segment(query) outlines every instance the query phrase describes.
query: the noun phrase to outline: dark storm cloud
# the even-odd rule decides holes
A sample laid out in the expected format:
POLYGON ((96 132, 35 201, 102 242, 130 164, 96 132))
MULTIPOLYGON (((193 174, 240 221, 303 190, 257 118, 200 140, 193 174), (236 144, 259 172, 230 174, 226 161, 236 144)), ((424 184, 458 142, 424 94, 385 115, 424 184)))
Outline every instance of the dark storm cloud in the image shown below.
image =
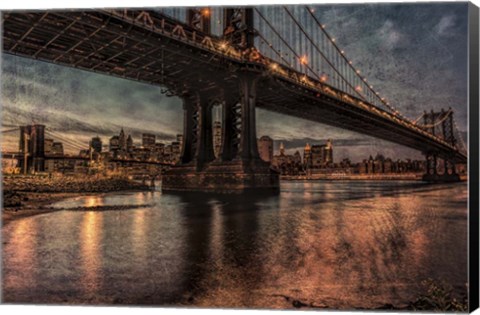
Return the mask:
POLYGON ((316 13, 321 21, 327 25, 327 31, 337 38, 337 43, 345 50, 347 55, 382 95, 409 117, 415 118, 424 110, 454 107, 457 121, 462 129, 466 130, 467 109, 467 4, 463 3, 437 4, 380 4, 329 6, 318 7, 316 13))
MULTIPOLYGON (((377 90, 408 117, 415 118, 425 110, 453 107, 459 127, 465 131, 467 118, 467 3, 436 3, 432 4, 364 4, 315 6, 315 13, 348 56, 377 90)), ((164 97, 159 87, 11 56, 3 54, 2 95, 3 112, 2 123, 12 125, 24 124, 36 120, 78 137, 80 133, 85 138, 98 134, 106 138, 122 126, 137 135, 144 131, 153 131, 163 139, 170 140, 182 130, 182 108, 180 99, 164 97)), ((286 142, 288 150, 302 149, 306 142, 319 143, 329 138, 333 139, 336 147, 336 158, 349 156, 361 158, 379 152, 395 155, 417 154, 388 142, 316 123, 257 109, 257 121, 258 135, 269 135, 276 140, 286 142)))

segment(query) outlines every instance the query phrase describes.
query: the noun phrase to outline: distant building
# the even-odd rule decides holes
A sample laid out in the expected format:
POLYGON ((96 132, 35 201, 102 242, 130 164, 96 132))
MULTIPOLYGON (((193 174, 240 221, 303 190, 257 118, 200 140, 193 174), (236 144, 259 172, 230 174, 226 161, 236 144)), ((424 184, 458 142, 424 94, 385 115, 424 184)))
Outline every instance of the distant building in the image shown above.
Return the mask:
POLYGON ((54 141, 53 139, 45 139, 44 142, 44 151, 46 155, 48 155, 52 154, 52 148, 54 141))
POLYGON ((283 175, 298 175, 303 172, 302 158, 300 153, 297 151, 292 155, 285 154, 285 148, 283 143, 281 142, 278 155, 274 155, 272 159, 272 167, 277 170, 283 175))
POLYGON ((176 137, 176 141, 180 143, 181 145, 183 142, 183 135, 181 134, 177 134, 176 137))
POLYGON ((312 145, 310 149, 310 155, 311 161, 309 164, 311 168, 323 168, 331 166, 333 163, 333 147, 330 138, 325 145, 312 145))
POLYGON ((270 137, 266 136, 262 136, 258 141, 258 149, 260 157, 263 161, 271 163, 273 159, 273 141, 270 137))
POLYGON ((98 137, 93 137, 90 142, 90 146, 91 146, 94 152, 101 153, 102 151, 102 143, 101 139, 97 136, 98 137))
POLYGON ((119 135, 119 149, 122 151, 126 151, 127 149, 127 137, 124 132, 123 128, 122 128, 119 135))
POLYGON ((149 148, 143 147, 135 147, 132 152, 131 155, 131 157, 135 160, 142 161, 146 161, 150 159, 151 155, 150 156, 151 151, 149 148))
POLYGON ((110 138, 109 143, 109 151, 114 152, 119 150, 120 149, 120 145, 119 136, 114 136, 110 138))
POLYGON ((388 159, 385 159, 383 165, 383 169, 384 173, 392 173, 393 169, 393 163, 391 159, 390 158, 386 158, 388 159))
POLYGON ((181 143, 177 141, 171 143, 171 156, 170 161, 175 163, 179 161, 180 160, 181 150, 181 143))
POLYGON ((221 153, 222 141, 222 125, 220 121, 215 121, 213 127, 213 137, 214 153, 215 157, 217 157, 218 158, 221 153))
POLYGON ((52 147, 51 154, 53 155, 62 156, 64 155, 64 151, 63 144, 60 142, 53 142, 52 147))
POLYGON ((133 150, 134 149, 133 140, 131 136, 132 135, 128 135, 127 140, 127 152, 131 153, 133 150))
POLYGON ((155 154, 157 158, 157 159, 161 160, 163 156, 165 149, 165 144, 161 143, 156 143, 154 149, 155 154))
POLYGON ((312 159, 311 148, 309 143, 307 143, 304 149, 304 154, 303 161, 304 169, 308 169, 312 168, 312 159))
POLYGON ((281 142, 280 145, 279 150, 280 156, 284 156, 285 154, 285 148, 283 142, 281 142))
POLYGON ((394 161, 390 158, 385 158, 382 154, 377 154, 375 158, 371 156, 356 165, 356 169, 357 173, 362 174, 379 174, 402 173, 421 173, 425 171, 425 161, 421 161, 413 160, 408 159, 405 161, 400 160, 394 161))
POLYGON ((156 136, 153 134, 147 133, 143 133, 142 136, 142 146, 146 148, 154 148, 156 140, 156 136))
POLYGON ((166 145, 164 148, 163 159, 165 162, 169 162, 173 160, 172 155, 172 145, 166 145))

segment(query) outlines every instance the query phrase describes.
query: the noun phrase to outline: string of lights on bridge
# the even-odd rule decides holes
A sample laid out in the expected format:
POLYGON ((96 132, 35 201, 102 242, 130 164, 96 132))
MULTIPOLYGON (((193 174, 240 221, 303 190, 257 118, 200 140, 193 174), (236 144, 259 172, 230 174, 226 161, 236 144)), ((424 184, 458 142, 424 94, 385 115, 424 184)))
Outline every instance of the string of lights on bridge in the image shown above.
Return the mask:
MULTIPOLYGON (((374 98, 375 98, 393 114, 402 118, 406 119, 402 114, 374 89, 372 85, 367 83, 368 81, 366 77, 361 75, 361 71, 353 65, 353 61, 348 59, 346 53, 336 44, 336 39, 329 34, 326 30, 326 25, 321 23, 315 15, 315 10, 307 6, 304 7, 315 23, 320 31, 325 35, 331 45, 338 54, 332 58, 328 58, 315 42, 291 11, 285 5, 283 9, 296 27, 307 39, 323 59, 331 68, 335 73, 352 91, 363 99, 368 102, 369 101, 365 98, 369 91, 374 98), (360 84, 352 83, 342 74, 342 70, 338 70, 331 59, 335 59, 335 57, 339 57, 352 70, 355 77, 359 80, 360 84), (363 92, 361 84, 365 86, 368 91, 363 92)), ((278 37, 292 55, 293 61, 297 61, 304 66, 307 75, 309 71, 322 82, 330 80, 326 74, 320 75, 309 66, 309 57, 305 54, 300 53, 294 50, 288 42, 275 28, 272 24, 259 9, 255 8, 255 12, 261 20, 265 22, 268 27, 272 30, 274 35, 278 37)), ((286 53, 282 54, 280 50, 273 46, 271 42, 267 40, 265 36, 256 30, 263 43, 267 44, 267 46, 289 66, 294 67, 292 63, 288 61, 284 58, 290 56, 286 53)))
MULTIPOLYGON (((315 43, 290 11, 284 5, 283 9, 301 32, 308 40, 320 55, 335 72, 352 91, 368 103, 376 107, 375 102, 368 101, 365 97, 369 94, 387 108, 387 112, 393 115, 393 119, 400 123, 406 123, 410 127, 424 133, 427 128, 423 126, 417 126, 418 119, 413 121, 403 115, 373 88, 365 76, 361 75, 361 71, 353 65, 353 61, 348 59, 344 50, 340 49, 335 38, 330 35, 326 30, 326 25, 322 24, 314 14, 315 10, 307 6, 303 7, 315 22, 318 28, 325 36, 331 46, 340 58, 339 59, 344 61, 348 68, 347 69, 353 70, 353 81, 359 80, 359 84, 352 83, 340 73, 331 60, 317 47, 315 43), (362 85, 366 86, 366 91, 362 95, 362 85)), ((329 78, 325 75, 320 75, 310 66, 308 55, 300 53, 291 47, 287 40, 279 33, 268 19, 262 14, 258 8, 254 8, 254 12, 259 16, 287 48, 292 55, 293 61, 301 64, 304 71, 304 77, 300 79, 301 84, 308 82, 308 71, 317 78, 320 82, 325 83, 329 78)), ((238 51, 231 46, 224 40, 211 37, 209 49, 218 50, 222 53, 230 56, 242 58, 238 51), (212 44, 216 42, 216 47, 212 44)), ((258 29, 255 29, 255 33, 261 40, 260 44, 265 43, 275 55, 279 57, 284 65, 295 69, 294 65, 286 59, 289 55, 276 48, 258 29)), ((211 17, 212 13, 207 7, 200 11, 202 15, 211 17)), ((433 134, 429 134, 429 136, 448 145, 444 140, 433 134)), ((270 68, 276 70, 281 68, 276 63, 269 63, 270 68)))

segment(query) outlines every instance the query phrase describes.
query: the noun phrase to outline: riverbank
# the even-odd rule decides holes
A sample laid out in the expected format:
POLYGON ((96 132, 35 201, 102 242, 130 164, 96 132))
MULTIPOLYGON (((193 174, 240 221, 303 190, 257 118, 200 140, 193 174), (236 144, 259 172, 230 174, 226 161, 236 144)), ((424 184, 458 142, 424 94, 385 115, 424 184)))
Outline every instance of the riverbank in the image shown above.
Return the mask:
POLYGON ((42 213, 46 213, 59 210, 48 206, 63 199, 92 194, 99 194, 116 191, 121 191, 150 190, 150 186, 124 178, 90 177, 81 177, 57 176, 53 177, 43 176, 5 176, 3 179, 3 196, 2 221, 4 225, 13 220, 42 213))
POLYGON ((422 180, 423 174, 414 173, 398 174, 354 174, 332 173, 327 173, 323 174, 301 175, 292 176, 286 175, 281 175, 281 180, 360 180, 358 181, 367 180, 377 180, 381 181, 388 180, 396 181, 400 180, 411 181, 418 181, 422 180))

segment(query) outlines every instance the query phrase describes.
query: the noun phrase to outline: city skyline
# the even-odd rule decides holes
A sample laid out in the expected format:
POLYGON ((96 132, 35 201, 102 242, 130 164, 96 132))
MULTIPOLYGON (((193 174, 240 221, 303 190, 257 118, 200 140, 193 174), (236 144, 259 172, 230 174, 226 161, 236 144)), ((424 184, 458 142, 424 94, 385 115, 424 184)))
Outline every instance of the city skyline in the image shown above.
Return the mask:
MULTIPOLYGON (((331 5, 315 6, 315 13, 326 24, 329 31, 371 83, 408 117, 414 119, 426 110, 453 107, 460 129, 466 134, 466 110, 467 88, 465 72, 467 67, 466 48, 466 4, 443 4, 430 8, 429 4, 398 4, 392 5, 371 4, 367 5, 331 5), (368 23, 362 21, 368 15, 368 23)), ((7 55, 3 55, 2 103, 3 107, 2 123, 5 127, 35 122, 47 124, 73 138, 87 139, 97 134, 104 139, 117 129, 123 127, 135 136, 145 132, 153 133, 165 141, 171 141, 177 134, 182 133, 183 117, 181 101, 177 98, 167 98, 161 92, 161 88, 140 83, 7 55)), ((374 154, 379 151, 386 155, 421 158, 420 153, 388 142, 337 128, 257 109, 257 136, 268 135, 277 141, 284 141, 287 152, 294 152, 306 142, 321 142, 335 137, 339 155, 358 160, 368 153, 374 154)), ((8 138, 3 138, 2 146, 8 145, 8 138)))

